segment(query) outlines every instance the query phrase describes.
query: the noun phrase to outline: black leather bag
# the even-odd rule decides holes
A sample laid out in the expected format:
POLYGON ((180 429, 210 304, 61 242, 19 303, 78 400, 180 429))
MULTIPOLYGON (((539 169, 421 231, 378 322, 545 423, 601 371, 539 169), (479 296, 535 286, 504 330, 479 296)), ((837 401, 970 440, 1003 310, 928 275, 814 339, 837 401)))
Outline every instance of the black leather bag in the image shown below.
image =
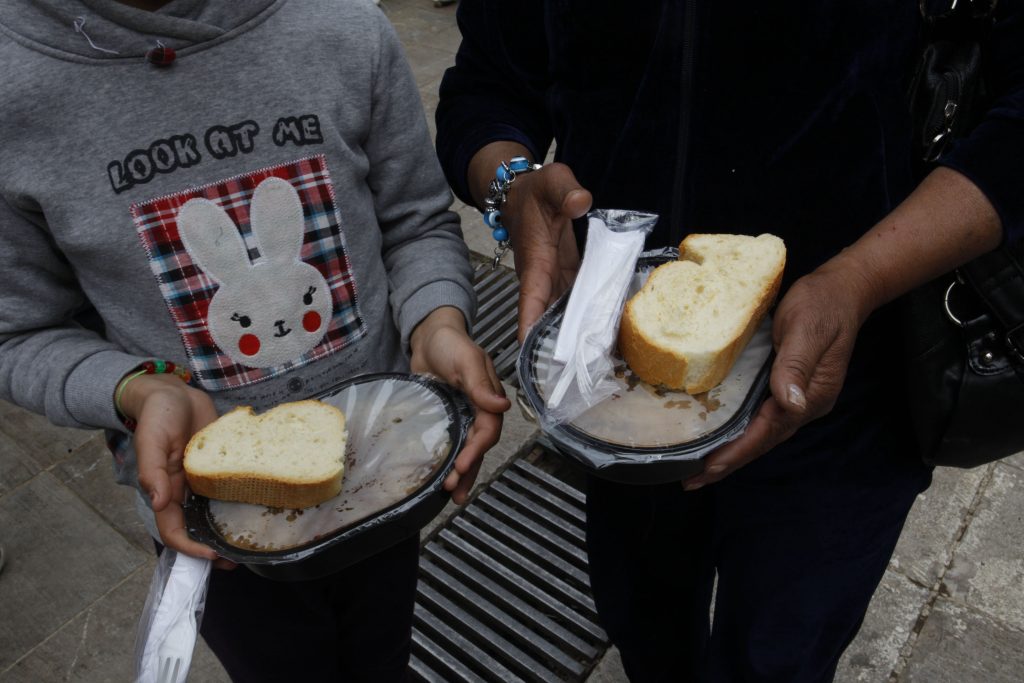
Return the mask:
POLYGON ((940 278, 908 294, 905 321, 907 329, 909 395, 914 429, 923 459, 930 464, 972 468, 1024 450, 1024 261, 1019 244, 1017 249, 1002 248, 962 266, 956 273, 940 278))
MULTIPOLYGON (((908 354, 908 392, 914 429, 923 459, 930 464, 971 468, 1024 450, 1024 245, 1016 244, 989 253, 905 296, 905 343, 908 354)), ((923 174, 955 138, 968 132, 985 96, 982 74, 982 43, 996 4, 991 0, 952 4, 956 12, 928 19, 925 0, 921 2, 926 18, 927 42, 910 87, 910 103, 915 136, 914 143, 923 174)))

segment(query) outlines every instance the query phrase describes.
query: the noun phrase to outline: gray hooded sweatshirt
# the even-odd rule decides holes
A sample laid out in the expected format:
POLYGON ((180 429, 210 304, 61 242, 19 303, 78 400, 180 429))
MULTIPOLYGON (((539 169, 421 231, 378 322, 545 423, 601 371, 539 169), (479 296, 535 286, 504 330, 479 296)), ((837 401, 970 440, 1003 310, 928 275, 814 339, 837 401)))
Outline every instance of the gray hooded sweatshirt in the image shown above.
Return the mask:
POLYGON ((186 366, 221 411, 238 404, 263 407, 316 394, 353 375, 408 368, 404 348, 415 325, 438 306, 456 306, 470 319, 474 303, 467 253, 433 149, 417 89, 392 27, 370 0, 175 0, 153 14, 109 0, 18 0, 0 4, 0 352, 0 396, 64 425, 125 431, 112 402, 118 379, 143 360, 158 358, 186 366), (169 47, 176 56, 166 66, 151 62, 169 47))

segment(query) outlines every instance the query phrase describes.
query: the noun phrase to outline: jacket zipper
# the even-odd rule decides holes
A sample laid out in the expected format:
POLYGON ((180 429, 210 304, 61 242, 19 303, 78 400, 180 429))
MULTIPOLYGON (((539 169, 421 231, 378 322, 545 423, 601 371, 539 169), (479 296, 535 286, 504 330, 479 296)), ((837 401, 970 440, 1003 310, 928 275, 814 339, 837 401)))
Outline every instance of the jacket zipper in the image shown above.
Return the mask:
POLYGON ((676 166, 673 186, 672 209, 673 224, 669 228, 670 243, 673 247, 680 242, 686 229, 684 222, 686 203, 684 192, 686 184, 692 112, 691 104, 693 91, 695 42, 697 34, 696 30, 697 0, 684 0, 683 57, 681 68, 680 108, 676 166))

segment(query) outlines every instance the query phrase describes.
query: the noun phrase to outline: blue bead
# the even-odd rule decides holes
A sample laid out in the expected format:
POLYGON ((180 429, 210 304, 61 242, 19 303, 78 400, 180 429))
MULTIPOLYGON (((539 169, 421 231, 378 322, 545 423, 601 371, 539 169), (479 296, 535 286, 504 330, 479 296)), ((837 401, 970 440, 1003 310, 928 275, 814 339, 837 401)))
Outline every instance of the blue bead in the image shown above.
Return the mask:
POLYGON ((500 242, 508 239, 508 231, 504 227, 500 227, 492 231, 492 235, 495 240, 500 242))
POLYGON ((515 157, 510 160, 509 165, 512 171, 516 172, 520 172, 526 170, 530 165, 528 161, 525 157, 519 156, 521 157, 515 157))
POLYGON ((501 214, 500 210, 491 210, 484 213, 484 221, 487 226, 493 229, 501 228, 500 218, 501 214))
POLYGON ((508 181, 509 175, 504 166, 499 166, 496 171, 496 178, 500 184, 508 181))

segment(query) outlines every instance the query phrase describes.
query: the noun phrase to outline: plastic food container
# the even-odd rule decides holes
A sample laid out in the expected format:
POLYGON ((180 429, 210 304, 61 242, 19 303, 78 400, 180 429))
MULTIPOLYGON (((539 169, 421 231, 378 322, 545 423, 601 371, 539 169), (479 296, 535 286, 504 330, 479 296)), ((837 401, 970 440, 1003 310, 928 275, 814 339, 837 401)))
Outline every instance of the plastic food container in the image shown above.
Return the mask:
MULTIPOLYGON (((725 380, 707 393, 695 396, 646 384, 634 375, 620 358, 614 368, 617 392, 567 424, 554 424, 545 418, 545 401, 553 384, 553 350, 568 298, 567 293, 545 313, 526 337, 517 365, 521 396, 538 420, 545 435, 555 450, 597 476, 622 483, 653 484, 680 481, 702 470, 704 456, 742 433, 766 395, 773 356, 769 318, 763 322, 725 380)), ((677 258, 678 251, 671 249, 639 258, 630 296, 639 290, 652 268, 677 258)))
POLYGON ((370 556, 414 534, 438 514, 450 498, 441 486, 463 445, 473 418, 470 405, 463 395, 445 384, 424 376, 401 374, 374 374, 353 378, 316 397, 341 409, 346 415, 348 434, 342 492, 332 500, 304 510, 278 509, 189 495, 184 508, 188 533, 192 538, 215 549, 221 555, 267 578, 281 580, 305 580, 324 576, 370 556))

